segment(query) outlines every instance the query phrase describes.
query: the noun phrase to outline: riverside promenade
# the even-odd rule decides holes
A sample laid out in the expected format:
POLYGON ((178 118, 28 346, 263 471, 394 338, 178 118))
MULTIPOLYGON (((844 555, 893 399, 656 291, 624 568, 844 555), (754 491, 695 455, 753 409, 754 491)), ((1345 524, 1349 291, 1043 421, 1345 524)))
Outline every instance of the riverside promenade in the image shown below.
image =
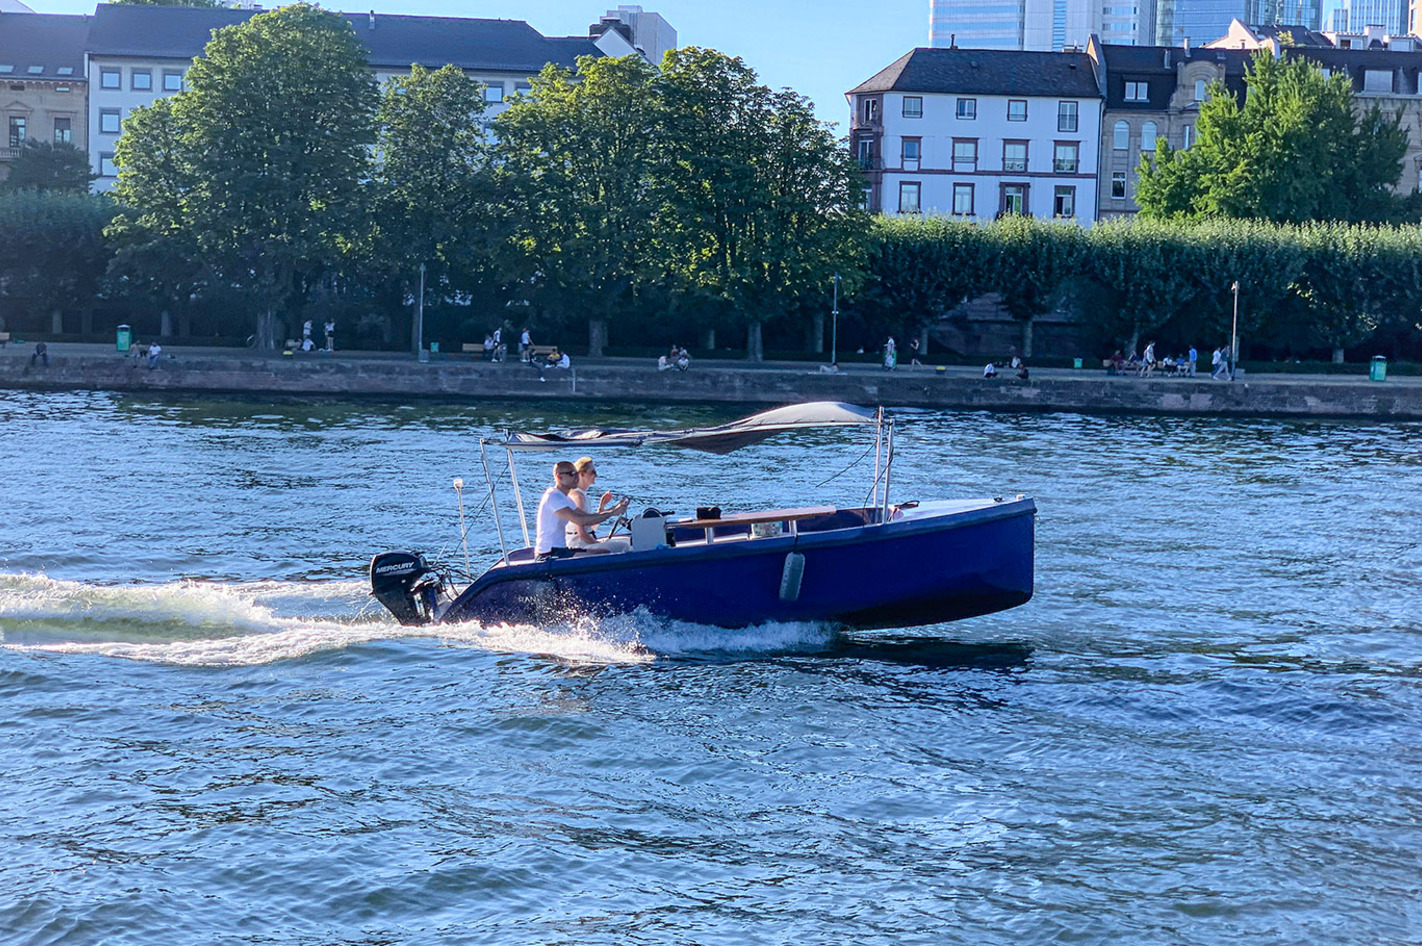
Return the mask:
POLYGON ((861 404, 963 410, 1422 420, 1422 377, 1395 377, 1375 383, 1362 376, 1251 375, 1232 383, 1199 378, 1108 376, 1100 369, 1034 369, 1028 382, 1013 378, 983 379, 980 367, 900 367, 892 372, 864 364, 842 365, 839 373, 822 372, 815 363, 700 359, 687 372, 659 372, 651 359, 579 359, 571 370, 547 369, 542 373, 513 361, 493 365, 466 354, 437 354, 427 363, 401 353, 344 352, 291 355, 259 353, 243 349, 166 346, 158 368, 102 345, 50 343, 48 366, 30 364, 34 345, 12 345, 0 350, 0 388, 36 390, 106 390, 128 392, 195 392, 416 399, 481 399, 772 405, 814 400, 839 400, 861 404))

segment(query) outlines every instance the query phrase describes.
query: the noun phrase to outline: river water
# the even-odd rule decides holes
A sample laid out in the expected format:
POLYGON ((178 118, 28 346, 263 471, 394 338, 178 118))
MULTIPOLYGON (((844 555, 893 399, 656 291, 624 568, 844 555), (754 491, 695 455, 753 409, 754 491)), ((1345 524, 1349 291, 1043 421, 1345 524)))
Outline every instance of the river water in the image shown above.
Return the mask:
MULTIPOLYGON (((499 547, 481 495, 477 437, 505 425, 692 424, 730 419, 734 410, 629 407, 561 413, 490 405, 180 399, 106 394, 0 393, 0 938, 4 943, 1291 943, 1416 943, 1422 936, 1422 425, 900 412, 895 499, 1030 493, 1039 502, 1036 599, 1010 613, 904 632, 848 634, 798 624, 729 632, 635 617, 554 627, 458 627, 411 634, 370 604, 361 570, 373 551, 414 546, 463 564, 452 478, 463 476, 475 570, 499 547)), ((859 435, 815 434, 756 446, 723 459, 672 450, 603 456, 601 485, 663 508, 862 503, 873 463, 859 435)), ((521 465, 526 489, 542 488, 545 462, 521 465)))

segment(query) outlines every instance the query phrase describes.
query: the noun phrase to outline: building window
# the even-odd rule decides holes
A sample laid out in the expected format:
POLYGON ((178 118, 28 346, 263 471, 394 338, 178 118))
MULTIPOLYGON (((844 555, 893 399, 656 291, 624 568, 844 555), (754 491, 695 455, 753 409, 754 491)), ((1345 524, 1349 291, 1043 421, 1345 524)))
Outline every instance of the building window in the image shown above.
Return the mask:
POLYGON ((10 116, 8 124, 8 135, 9 147, 13 149, 22 147, 26 139, 27 127, 27 121, 25 117, 17 116, 10 116))
POLYGON ((977 139, 954 139, 953 146, 953 170, 975 170, 977 162, 977 139))
POLYGON ((1116 150, 1127 150, 1129 146, 1129 126, 1127 122, 1123 120, 1115 122, 1113 130, 1113 148, 1116 150))
POLYGON ((902 142, 901 165, 904 170, 913 171, 919 169, 921 160, 921 138, 903 138, 902 142))
POLYGON ((857 157, 859 165, 861 169, 868 170, 873 167, 873 162, 872 147, 873 139, 868 137, 863 137, 858 139, 857 144, 857 157))
POLYGON ((953 188, 953 215, 970 216, 974 215, 974 185, 966 183, 954 183, 953 188))
POLYGON ((1207 80, 1203 79, 1197 79, 1194 83, 1194 102, 1201 102, 1205 101, 1207 85, 1207 80))
POLYGON ((1135 102, 1144 102, 1148 100, 1148 83, 1127 81, 1125 84, 1125 100, 1135 102))
POLYGON ((184 73, 180 70, 165 70, 163 72, 163 90, 166 92, 177 92, 182 90, 184 73))
POLYGON ((876 123, 879 119, 879 100, 875 98, 867 98, 862 100, 861 105, 861 117, 863 122, 868 123, 876 123))
POLYGON ((532 86, 530 82, 523 81, 515 82, 515 93, 528 93, 532 91, 532 86))
POLYGON ((102 89, 109 89, 116 90, 121 88, 121 72, 118 68, 110 67, 103 67, 100 71, 100 85, 102 89))
POLYGON ((1020 184, 1004 184, 1002 188, 1002 199, 1000 211, 1003 215, 1013 214, 1020 215, 1025 212, 1025 205, 1026 185, 1020 184))
POLYGON ((861 191, 859 208, 867 211, 873 210, 873 188, 869 186, 865 186, 861 191))
POLYGON ((114 155, 111 153, 101 153, 99 157, 99 167, 100 175, 104 177, 116 177, 118 172, 114 160, 114 155))
POLYGON ((1026 172, 1028 161, 1028 141, 1005 141, 1003 148, 1003 170, 1007 172, 1026 172))
POLYGON ((1141 134, 1141 142, 1140 147, 1143 152, 1152 152, 1156 150, 1157 127, 1154 122, 1146 122, 1142 125, 1141 134))
POLYGON ((1392 92, 1393 76, 1391 71, 1385 70, 1365 69, 1364 73, 1363 92, 1392 92))
POLYGON ((1126 196, 1126 172, 1112 172, 1111 183, 1111 198, 1116 199, 1124 199, 1126 196))
POLYGON ((72 144, 72 123, 70 118, 66 117, 56 117, 54 120, 54 132, 53 141, 57 144, 72 144))
POLYGON ((905 96, 903 99, 902 116, 905 118, 922 118, 923 114, 923 98, 920 96, 905 96))
POLYGON ((916 214, 921 212, 920 196, 921 192, 921 184, 917 182, 901 182, 899 189, 899 212, 916 214))
POLYGON ((1068 186, 1056 186, 1054 191, 1053 216, 1059 218, 1075 218, 1075 204, 1076 188, 1068 186))
POLYGON ((1182 150, 1187 150, 1192 146, 1194 138, 1193 130, 1193 126, 1185 125, 1182 130, 1182 150))
POLYGON ((1060 101, 1059 105, 1058 120, 1058 132, 1076 132, 1078 128, 1078 103, 1074 101, 1060 101))
POLYGON ((1077 173, 1079 160, 1079 142, 1056 142, 1055 147, 1053 169, 1055 173, 1077 173))
POLYGON ((502 83, 490 83, 484 86, 484 99, 486 103, 501 103, 504 99, 504 87, 502 83))
POLYGON ((1024 122, 1027 120, 1027 100, 1009 100, 1007 112, 1007 121, 1024 122))
POLYGON ((99 118, 99 132, 107 134, 119 134, 121 130, 120 125, 121 109, 114 109, 106 108, 100 109, 99 118))
POLYGON ((958 98, 956 101, 956 118, 964 120, 974 120, 976 117, 976 99, 970 98, 958 98))
POLYGON ((131 90, 138 91, 151 91, 153 78, 151 69, 132 69, 130 73, 131 90))

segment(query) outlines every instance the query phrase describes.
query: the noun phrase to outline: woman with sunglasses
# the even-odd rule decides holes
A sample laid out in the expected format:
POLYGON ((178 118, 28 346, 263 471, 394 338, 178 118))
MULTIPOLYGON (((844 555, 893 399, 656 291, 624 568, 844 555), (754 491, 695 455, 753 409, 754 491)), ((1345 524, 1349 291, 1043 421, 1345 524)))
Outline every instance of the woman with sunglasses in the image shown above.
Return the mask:
MULTIPOLYGON (((612 503, 613 494, 609 491, 604 492, 595 510, 591 508, 592 503, 590 495, 596 483, 598 472, 591 457, 584 456, 576 461, 574 465, 577 475, 577 485, 567 494, 577 505, 578 509, 586 513, 602 514, 612 503)), ((570 522, 566 528, 568 548, 589 550, 598 548, 602 545, 591 525, 570 522)))

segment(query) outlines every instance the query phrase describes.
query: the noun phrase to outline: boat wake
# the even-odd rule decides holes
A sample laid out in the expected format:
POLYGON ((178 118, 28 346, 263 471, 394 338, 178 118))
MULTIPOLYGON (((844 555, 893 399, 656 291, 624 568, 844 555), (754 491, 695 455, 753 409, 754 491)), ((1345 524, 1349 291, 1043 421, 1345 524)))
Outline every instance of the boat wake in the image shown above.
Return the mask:
POLYGON ((388 640, 431 639, 447 646, 463 646, 501 653, 528 653, 576 664, 646 663, 662 658, 689 659, 820 650, 836 637, 832 630, 813 624, 774 624, 734 631, 634 614, 601 619, 579 618, 547 626, 469 623, 420 627, 401 627, 369 597, 365 582, 262 582, 238 584, 192 581, 114 586, 59 580, 39 574, 0 573, 0 647, 20 651, 97 655, 188 666, 256 666, 388 640))

